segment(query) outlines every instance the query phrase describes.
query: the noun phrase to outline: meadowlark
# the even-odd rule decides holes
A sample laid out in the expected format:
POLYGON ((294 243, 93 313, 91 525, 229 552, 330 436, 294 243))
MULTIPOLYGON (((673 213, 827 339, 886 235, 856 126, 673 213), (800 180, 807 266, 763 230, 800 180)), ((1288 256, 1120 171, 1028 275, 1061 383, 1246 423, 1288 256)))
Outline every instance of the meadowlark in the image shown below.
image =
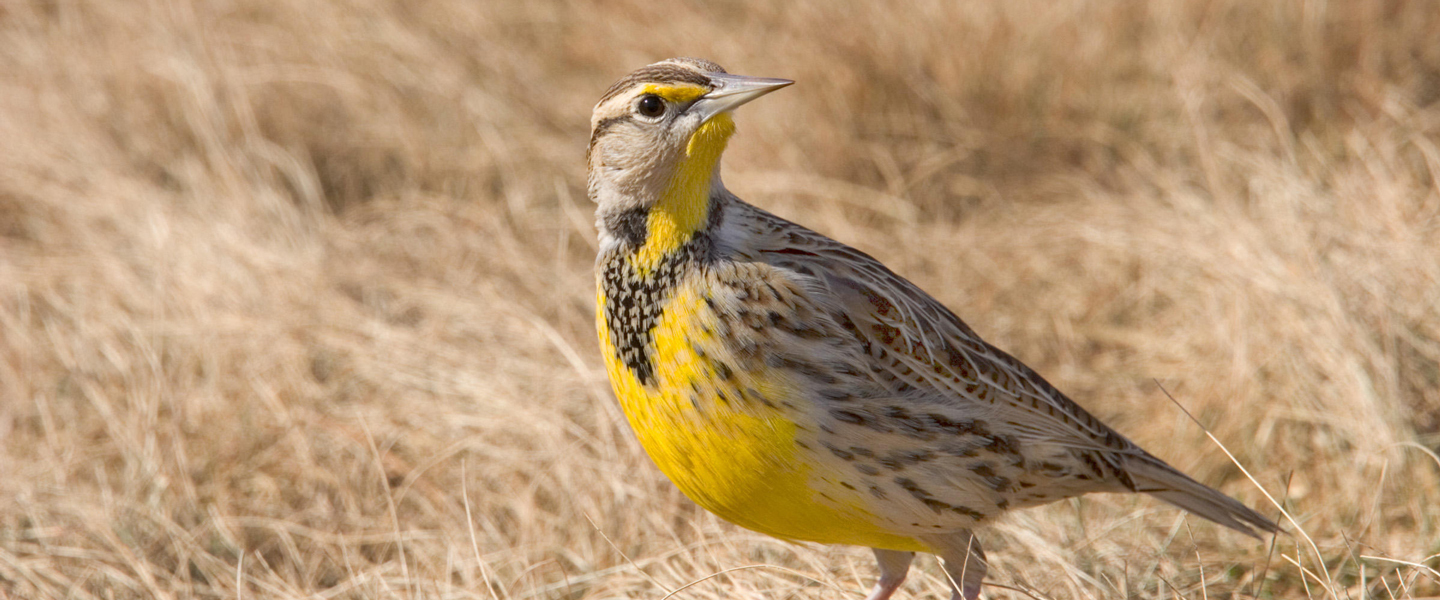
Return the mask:
POLYGON ((645 66, 614 83, 594 108, 588 151, 588 195, 598 205, 597 328, 612 387, 642 445, 663 473, 698 505, 737 525, 787 540, 872 547, 881 573, 869 600, 885 600, 901 585, 916 551, 940 556, 956 599, 977 599, 987 565, 973 530, 1003 512, 1094 492, 1143 492, 1248 535, 1279 530, 1274 522, 1162 462, 1095 418, 1027 366, 983 340, 944 305, 867 254, 741 201, 721 183, 719 161, 735 129, 732 110, 793 81, 733 75, 706 59, 676 58, 645 66))

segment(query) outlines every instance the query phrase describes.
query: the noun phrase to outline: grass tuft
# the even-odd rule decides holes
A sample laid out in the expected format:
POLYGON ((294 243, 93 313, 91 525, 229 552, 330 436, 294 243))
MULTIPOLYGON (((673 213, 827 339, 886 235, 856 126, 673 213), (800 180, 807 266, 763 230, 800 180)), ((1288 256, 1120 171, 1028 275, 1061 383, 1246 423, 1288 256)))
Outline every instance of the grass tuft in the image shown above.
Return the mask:
MULTIPOLYGON (((1094 496, 1012 515, 987 532, 993 598, 1428 598, 1440 590, 1440 43, 1440 15, 1429 2, 1041 1, 872 5, 812 1, 699 3, 278 1, 52 2, 16 0, 0 14, 0 436, 0 597, 15 598, 785 598, 859 597, 876 576, 868 550, 794 546, 729 526, 693 507, 648 464, 612 400, 593 341, 593 218, 583 188, 590 106, 612 81, 637 66, 677 54, 709 57, 738 73, 793 78, 799 84, 742 110, 725 172, 740 196, 869 251, 944 300, 984 336, 1016 354, 1118 429, 1196 478, 1264 508, 1248 477, 1280 502, 1299 535, 1260 545, 1141 497, 1094 496), (1157 379, 1204 425, 1197 428, 1163 398, 1157 379)), ((944 574, 924 559, 902 593, 916 599, 945 597, 944 574)))

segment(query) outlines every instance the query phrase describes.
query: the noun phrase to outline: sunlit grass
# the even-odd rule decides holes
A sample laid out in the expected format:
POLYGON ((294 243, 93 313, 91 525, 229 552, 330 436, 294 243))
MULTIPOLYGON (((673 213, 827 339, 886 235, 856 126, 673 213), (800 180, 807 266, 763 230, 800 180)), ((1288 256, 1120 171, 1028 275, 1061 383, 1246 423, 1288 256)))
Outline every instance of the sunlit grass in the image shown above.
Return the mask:
MULTIPOLYGON (((798 84, 743 109, 724 173, 740 196, 870 252, 946 302, 983 336, 1015 354, 1144 447, 1274 518, 1283 504, 1290 534, 1261 544, 1145 498, 1099 495, 1014 514, 986 532, 992 598, 1427 598, 1440 589, 1440 75, 1440 12, 1425 2, 1051 2, 875 4, 818 2, 614 3, 298 1, 13 2, 0 7, 0 481, 0 598, 664 598, 860 598, 876 576, 868 550, 791 545, 721 523, 683 499, 640 452, 610 395, 593 338, 593 220, 582 168, 591 105, 615 77, 671 55, 706 56, 739 73, 796 79, 798 84), (1205 426, 1191 423, 1156 381, 1205 426)), ((942 571, 923 559, 902 593, 909 598, 946 598, 942 571)))

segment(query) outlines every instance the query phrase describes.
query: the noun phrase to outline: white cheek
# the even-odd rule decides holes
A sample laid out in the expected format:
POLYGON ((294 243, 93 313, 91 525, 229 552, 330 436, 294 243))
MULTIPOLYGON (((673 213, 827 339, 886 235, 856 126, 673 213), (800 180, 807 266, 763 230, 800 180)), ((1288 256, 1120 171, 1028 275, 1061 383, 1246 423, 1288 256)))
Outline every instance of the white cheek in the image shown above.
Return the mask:
POLYGON ((675 126, 670 130, 681 139, 679 140, 683 142, 688 142, 689 137, 703 124, 700 115, 687 113, 676 120, 675 126))

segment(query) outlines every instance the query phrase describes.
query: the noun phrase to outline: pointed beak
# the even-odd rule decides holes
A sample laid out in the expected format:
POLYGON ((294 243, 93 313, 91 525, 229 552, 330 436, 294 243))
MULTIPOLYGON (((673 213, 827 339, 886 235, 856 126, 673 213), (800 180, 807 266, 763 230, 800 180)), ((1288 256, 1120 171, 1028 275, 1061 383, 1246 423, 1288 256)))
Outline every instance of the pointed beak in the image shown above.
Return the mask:
POLYGON ((695 102, 689 110, 699 112, 703 121, 707 121, 717 115, 734 109, 759 97, 794 83, 794 81, 783 79, 743 76, 724 73, 708 73, 715 88, 695 102))

